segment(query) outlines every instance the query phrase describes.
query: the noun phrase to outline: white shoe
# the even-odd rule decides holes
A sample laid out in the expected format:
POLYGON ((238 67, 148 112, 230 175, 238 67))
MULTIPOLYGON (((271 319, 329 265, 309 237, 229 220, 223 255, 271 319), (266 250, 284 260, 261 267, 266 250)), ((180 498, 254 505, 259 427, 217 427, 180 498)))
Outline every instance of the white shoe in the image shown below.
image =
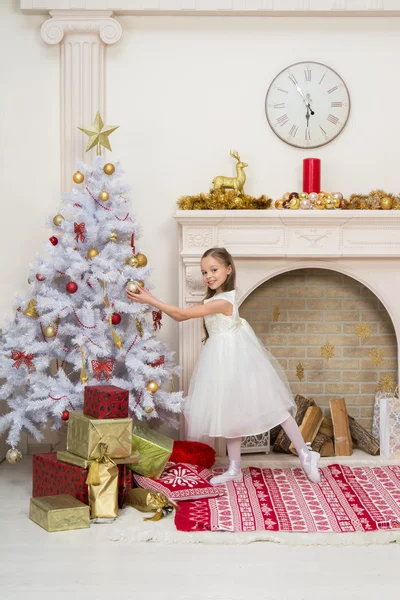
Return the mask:
POLYGON ((230 461, 228 470, 222 474, 214 477, 209 480, 212 485, 217 485, 226 483, 230 481, 238 481, 242 479, 242 473, 240 467, 240 462, 236 463, 235 461, 230 461))
POLYGON ((304 472, 309 480, 314 483, 319 483, 321 480, 321 478, 318 466, 319 465, 320 455, 318 452, 312 451, 309 444, 307 444, 308 450, 301 453, 300 457, 301 464, 304 472))

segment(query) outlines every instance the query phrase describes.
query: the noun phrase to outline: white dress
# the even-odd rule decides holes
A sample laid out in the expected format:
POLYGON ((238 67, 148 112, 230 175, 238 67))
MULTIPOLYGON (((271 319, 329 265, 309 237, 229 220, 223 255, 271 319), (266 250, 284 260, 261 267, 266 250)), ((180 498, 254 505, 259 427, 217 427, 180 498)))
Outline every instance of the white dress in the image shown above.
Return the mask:
POLYGON ((232 316, 227 316, 220 313, 206 316, 205 323, 209 336, 193 372, 184 411, 188 426, 188 439, 197 440, 207 437, 219 437, 234 438, 242 436, 255 435, 265 432, 296 413, 296 407, 284 373, 278 362, 263 346, 248 323, 239 317, 235 291, 218 293, 204 303, 222 299, 229 301, 233 306, 232 316))

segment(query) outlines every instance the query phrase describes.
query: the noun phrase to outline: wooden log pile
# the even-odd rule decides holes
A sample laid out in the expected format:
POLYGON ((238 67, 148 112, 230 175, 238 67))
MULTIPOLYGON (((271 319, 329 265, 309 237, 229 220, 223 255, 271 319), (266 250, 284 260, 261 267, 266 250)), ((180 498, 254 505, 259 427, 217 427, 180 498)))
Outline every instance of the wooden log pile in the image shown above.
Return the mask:
MULTIPOLYGON (((347 414, 345 400, 341 398, 330 401, 330 416, 324 416, 321 409, 313 400, 298 395, 294 398, 298 409, 295 418, 306 443, 311 443, 311 448, 325 457, 334 456, 348 456, 352 454, 353 448, 359 448, 371 455, 378 455, 380 450, 378 441, 353 418, 347 414)), ((274 451, 289 454, 297 454, 295 449, 281 427, 277 426, 270 433, 270 440, 274 451)))

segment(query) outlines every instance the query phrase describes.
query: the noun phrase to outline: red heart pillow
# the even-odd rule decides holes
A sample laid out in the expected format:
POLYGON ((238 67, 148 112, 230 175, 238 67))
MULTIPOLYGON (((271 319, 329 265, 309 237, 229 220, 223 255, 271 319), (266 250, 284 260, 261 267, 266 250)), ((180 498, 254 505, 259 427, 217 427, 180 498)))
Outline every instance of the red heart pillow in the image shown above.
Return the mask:
POLYGON ((184 463, 168 463, 159 479, 148 478, 135 473, 133 475, 136 483, 139 487, 162 493, 169 499, 174 501, 191 500, 213 497, 220 494, 221 490, 211 485, 208 480, 213 475, 210 470, 184 463))

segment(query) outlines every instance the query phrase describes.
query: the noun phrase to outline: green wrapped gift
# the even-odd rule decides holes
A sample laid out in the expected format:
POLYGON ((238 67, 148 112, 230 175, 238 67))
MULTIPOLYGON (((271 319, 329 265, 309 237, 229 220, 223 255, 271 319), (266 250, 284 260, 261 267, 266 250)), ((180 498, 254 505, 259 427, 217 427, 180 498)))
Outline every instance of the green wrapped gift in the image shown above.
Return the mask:
POLYGON ((137 464, 128 464, 127 466, 133 471, 147 477, 158 478, 162 473, 166 464, 171 456, 173 448, 174 440, 158 432, 152 430, 136 422, 133 423, 132 446, 132 452, 139 452, 139 460, 137 464))
POLYGON ((82 411, 71 411, 68 424, 67 441, 67 451, 75 455, 80 456, 85 459, 91 460, 100 457, 100 443, 107 444, 107 454, 112 459, 128 457, 132 454, 131 448, 132 422, 132 418, 97 419, 84 415, 82 411))
MULTIPOLYGON (((80 456, 71 453, 67 451, 57 451, 57 460, 66 463, 82 467, 83 468, 89 468, 93 460, 86 459, 80 456)), ((138 462, 139 458, 139 453, 132 453, 129 457, 117 458, 113 459, 116 464, 134 464, 138 462)))
POLYGON ((90 528, 90 518, 89 507, 67 493, 60 495, 31 498, 29 515, 30 519, 50 533, 51 532, 90 528))

